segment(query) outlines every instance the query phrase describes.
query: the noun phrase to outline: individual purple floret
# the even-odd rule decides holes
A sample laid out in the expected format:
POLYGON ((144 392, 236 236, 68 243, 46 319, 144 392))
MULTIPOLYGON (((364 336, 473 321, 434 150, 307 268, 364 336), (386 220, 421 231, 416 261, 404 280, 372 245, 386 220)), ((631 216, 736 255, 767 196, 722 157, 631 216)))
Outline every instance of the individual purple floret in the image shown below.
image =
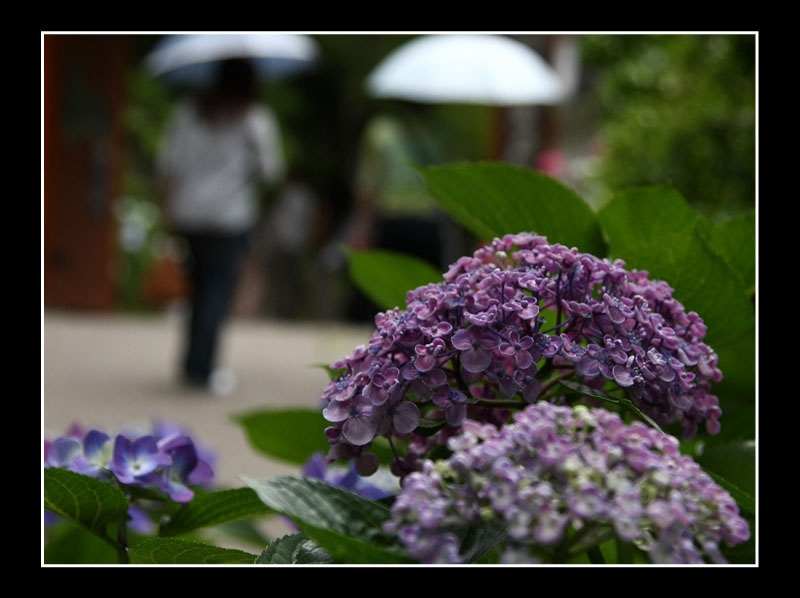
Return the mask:
POLYGON ((748 540, 750 531, 730 494, 715 483, 691 458, 680 454, 677 439, 640 422, 625 426, 617 414, 580 405, 573 408, 540 401, 515 414, 512 422, 500 428, 468 420, 463 426, 463 433, 450 439, 447 446, 454 452, 446 461, 423 461, 422 470, 406 476, 384 530, 398 535, 412 556, 425 563, 463 563, 474 555, 461 551, 459 542, 469 527, 506 533, 499 550, 502 563, 564 562, 614 536, 641 548, 654 563, 684 563, 725 562, 720 551, 720 544, 734 545, 748 540))
POLYGON ((502 423, 504 414, 539 399, 558 400, 564 393, 557 381, 568 377, 599 390, 622 392, 638 409, 661 425, 680 422, 686 439, 694 435, 701 423, 712 434, 719 432, 721 411, 710 385, 722 378, 714 351, 702 341, 707 330, 701 318, 674 299, 667 283, 650 280, 646 271, 627 271, 621 259, 613 262, 553 243, 529 233, 501 237, 452 265, 440 283, 423 286, 408 292, 405 311, 397 308, 376 315, 376 330, 369 342, 331 367, 340 374, 325 387, 321 399, 324 417, 332 424, 326 433, 331 445, 329 460, 345 460, 368 454, 374 437, 387 436, 398 456, 393 466, 402 476, 413 470, 412 463, 457 432, 465 418, 502 423), (424 421, 425 435, 416 427, 424 421))
POLYGON ((144 480, 146 476, 172 463, 172 458, 159 450, 155 438, 151 436, 145 436, 132 441, 121 434, 115 438, 112 462, 109 463, 109 468, 119 481, 125 484, 135 484, 144 480))

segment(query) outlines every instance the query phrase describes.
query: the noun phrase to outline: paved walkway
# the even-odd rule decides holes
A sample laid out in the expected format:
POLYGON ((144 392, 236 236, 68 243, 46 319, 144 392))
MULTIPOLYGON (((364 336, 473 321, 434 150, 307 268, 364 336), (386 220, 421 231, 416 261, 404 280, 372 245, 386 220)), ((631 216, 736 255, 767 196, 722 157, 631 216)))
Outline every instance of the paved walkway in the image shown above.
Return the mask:
POLYGON ((231 420, 231 415, 267 407, 315 407, 327 379, 327 373, 311 364, 331 363, 352 352, 354 347, 367 341, 372 329, 368 327, 327 324, 295 324, 254 320, 236 320, 227 327, 221 362, 235 371, 238 381, 237 389, 227 397, 219 398, 184 389, 177 384, 175 374, 182 325, 176 317, 166 316, 92 315, 46 311, 43 320, 42 371, 42 422, 44 434, 51 438, 62 433, 73 423, 112 432, 127 424, 160 419, 186 427, 197 442, 210 446, 217 453, 216 480, 223 486, 242 487, 239 474, 261 479, 298 471, 297 467, 268 459, 251 448, 241 428, 231 420))

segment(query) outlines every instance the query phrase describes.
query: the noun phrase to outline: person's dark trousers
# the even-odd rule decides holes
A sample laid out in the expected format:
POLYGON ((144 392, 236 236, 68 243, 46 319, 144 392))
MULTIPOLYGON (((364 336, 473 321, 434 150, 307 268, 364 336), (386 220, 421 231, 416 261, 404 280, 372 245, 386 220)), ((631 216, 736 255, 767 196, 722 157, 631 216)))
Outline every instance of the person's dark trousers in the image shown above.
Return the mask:
POLYGON ((183 372, 186 382, 206 385, 214 368, 222 326, 228 315, 239 276, 243 254, 247 246, 247 233, 229 235, 223 234, 185 233, 190 255, 187 263, 191 284, 191 310, 183 372))

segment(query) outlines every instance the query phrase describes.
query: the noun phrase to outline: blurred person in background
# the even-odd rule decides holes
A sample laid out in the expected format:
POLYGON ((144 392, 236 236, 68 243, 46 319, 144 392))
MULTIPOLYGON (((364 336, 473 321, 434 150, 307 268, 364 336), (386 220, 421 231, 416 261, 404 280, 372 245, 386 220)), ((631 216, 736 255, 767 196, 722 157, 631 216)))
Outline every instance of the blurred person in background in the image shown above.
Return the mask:
POLYGON ((186 384, 207 389, 218 395, 227 394, 233 390, 235 378, 229 370, 216 368, 217 357, 221 330, 230 310, 249 236, 259 218, 257 183, 279 183, 285 174, 285 162, 277 120, 269 109, 257 102, 257 79, 252 65, 246 60, 232 59, 221 62, 215 83, 205 94, 178 107, 168 130, 163 150, 157 163, 166 205, 167 225, 185 239, 189 250, 185 266, 190 279, 190 313, 182 365, 182 379, 186 384))

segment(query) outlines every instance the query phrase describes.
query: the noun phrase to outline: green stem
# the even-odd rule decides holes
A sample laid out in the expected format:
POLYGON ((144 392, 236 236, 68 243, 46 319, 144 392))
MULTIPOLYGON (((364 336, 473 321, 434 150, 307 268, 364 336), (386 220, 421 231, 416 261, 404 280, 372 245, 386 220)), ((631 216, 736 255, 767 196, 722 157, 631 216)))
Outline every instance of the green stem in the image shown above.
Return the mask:
POLYGON ((568 559, 569 549, 589 534, 597 529, 597 524, 588 523, 570 537, 562 541, 555 549, 553 556, 553 563, 566 563, 568 559))
POLYGON ((541 393, 542 395, 550 388, 561 380, 573 375, 575 373, 571 370, 562 372, 553 377, 542 384, 541 393))
POLYGON ((606 532, 579 546, 573 551, 567 555, 567 560, 570 560, 576 556, 583 552, 588 552, 591 548, 597 547, 601 544, 614 537, 614 530, 607 530, 606 532))
POLYGON ((616 539, 617 553, 617 560, 618 564, 627 564, 632 563, 632 547, 630 543, 625 542, 619 538, 616 539))
POLYGON ((537 401, 541 401, 550 402, 554 399, 561 395, 562 394, 557 392, 554 392, 543 395, 539 395, 537 399, 537 401))
POLYGON ((470 404, 472 404, 484 407, 497 408, 518 409, 522 409, 528 405, 520 400, 508 400, 482 399, 476 399, 474 402, 470 401, 470 404))
POLYGON ((120 518, 117 529, 117 541, 115 545, 118 557, 118 562, 121 564, 129 564, 129 558, 127 552, 127 521, 128 517, 126 512, 120 518))
POLYGON ((600 550, 599 546, 595 545, 587 549, 587 554, 589 558, 591 564, 605 564, 605 560, 600 550))
POLYGON ((553 364, 552 359, 547 359, 543 367, 538 371, 538 375, 542 377, 547 377, 554 368, 553 364))

